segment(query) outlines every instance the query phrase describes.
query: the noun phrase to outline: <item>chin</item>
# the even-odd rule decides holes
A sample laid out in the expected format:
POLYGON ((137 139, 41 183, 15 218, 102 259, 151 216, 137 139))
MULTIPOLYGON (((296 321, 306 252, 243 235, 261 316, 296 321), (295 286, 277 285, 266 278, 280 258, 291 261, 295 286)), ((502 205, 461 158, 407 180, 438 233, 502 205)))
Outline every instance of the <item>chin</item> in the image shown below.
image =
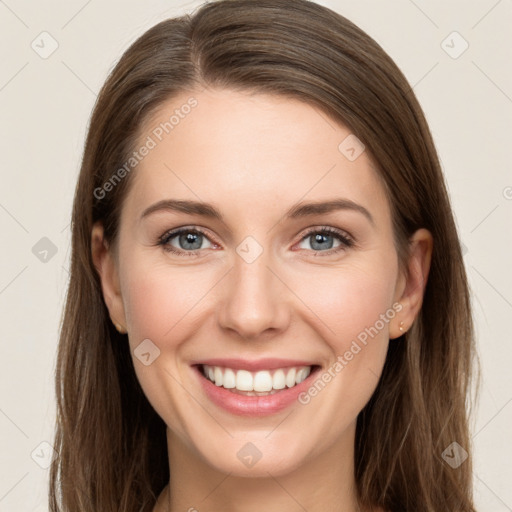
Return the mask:
POLYGON ((260 432, 255 436, 245 436, 240 440, 230 439, 230 442, 218 445, 218 449, 213 454, 209 449, 207 454, 203 450, 201 455, 208 465, 220 472, 238 477, 268 478, 269 474, 276 477, 291 473, 305 463, 306 453, 302 453, 304 449, 304 443, 291 443, 280 439, 272 441, 264 438, 270 434, 267 432, 260 432), (283 443, 285 443, 286 450, 283 450, 283 443), (300 446, 301 450, 297 449, 296 445, 300 446))

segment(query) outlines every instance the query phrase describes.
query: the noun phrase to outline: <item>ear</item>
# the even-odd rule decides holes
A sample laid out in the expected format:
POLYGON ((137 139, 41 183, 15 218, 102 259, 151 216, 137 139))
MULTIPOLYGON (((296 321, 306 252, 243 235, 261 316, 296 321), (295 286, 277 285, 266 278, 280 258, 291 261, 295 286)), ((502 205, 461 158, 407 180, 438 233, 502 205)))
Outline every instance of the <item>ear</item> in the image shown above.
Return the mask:
POLYGON ((416 231, 409 240, 409 258, 407 264, 406 272, 401 275, 397 284, 395 302, 399 302, 403 307, 395 317, 390 327, 390 339, 396 338, 404 334, 410 328, 421 308, 426 285, 430 268, 433 245, 433 238, 431 234, 428 230, 422 228, 416 231), (399 330, 402 325, 403 331, 399 330))
POLYGON ((126 333, 126 321, 124 307, 121 294, 117 265, 113 253, 104 237, 104 232, 102 224, 98 222, 93 227, 91 235, 91 243, 92 259, 100 277, 104 300, 109 311, 110 317, 119 332, 126 333))

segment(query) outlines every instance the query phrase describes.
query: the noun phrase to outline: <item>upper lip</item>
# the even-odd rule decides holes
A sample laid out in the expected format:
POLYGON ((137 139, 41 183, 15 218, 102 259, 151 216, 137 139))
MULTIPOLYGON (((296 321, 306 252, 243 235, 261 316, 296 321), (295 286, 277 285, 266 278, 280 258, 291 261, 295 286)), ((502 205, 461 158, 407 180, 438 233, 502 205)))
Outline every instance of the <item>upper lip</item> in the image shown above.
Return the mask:
POLYGON ((315 366, 316 364, 310 361, 274 358, 264 358, 256 360, 250 360, 238 358, 212 358, 214 359, 209 359, 194 361, 191 365, 203 365, 224 367, 233 369, 253 371, 264 370, 269 370, 281 368, 311 366, 315 366))

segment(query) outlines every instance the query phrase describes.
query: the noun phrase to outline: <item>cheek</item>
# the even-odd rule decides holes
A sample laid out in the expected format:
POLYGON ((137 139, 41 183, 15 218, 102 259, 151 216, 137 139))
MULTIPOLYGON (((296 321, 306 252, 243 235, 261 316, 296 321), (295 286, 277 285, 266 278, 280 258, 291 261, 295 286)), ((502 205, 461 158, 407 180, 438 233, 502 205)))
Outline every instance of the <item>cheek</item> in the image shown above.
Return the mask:
POLYGON ((293 288, 309 310, 317 316, 315 323, 321 330, 324 338, 338 355, 349 348, 351 340, 359 338, 363 339, 367 328, 377 325, 380 338, 387 338, 389 321, 395 314, 392 304, 395 289, 396 267, 392 260, 385 262, 383 259, 381 263, 360 262, 356 265, 348 265, 335 269, 331 268, 317 271, 311 279, 306 280, 298 275, 293 276, 294 283, 293 288))
POLYGON ((333 423, 333 428, 339 428, 344 419, 348 420, 356 416, 368 401, 376 386, 385 361, 389 340, 389 324, 397 314, 398 305, 393 304, 397 266, 391 258, 383 258, 379 261, 359 261, 357 265, 346 265, 335 270, 330 269, 317 272, 314 280, 303 281, 301 286, 297 280, 297 294, 301 297, 307 297, 307 306, 317 317, 315 324, 329 350, 330 358, 326 366, 330 374, 319 378, 321 382, 304 397, 304 403, 311 401, 313 410, 321 404, 331 404, 333 408, 327 407, 315 412, 321 415, 325 413, 338 417, 340 421, 333 423), (341 403, 345 404, 342 409, 337 406, 341 403), (323 398, 315 399, 320 394, 323 398))
POLYGON ((200 302, 209 288, 206 272, 179 271, 181 270, 160 265, 149 269, 146 265, 143 269, 133 265, 124 282, 123 296, 126 318, 129 330, 135 340, 147 338, 158 340, 166 339, 166 344, 179 337, 177 333, 182 333, 195 309, 200 306, 200 302))
POLYGON ((399 306, 393 304, 393 298, 396 268, 391 260, 387 265, 383 262, 379 265, 368 265, 341 269, 337 272, 316 276, 314 289, 311 283, 304 284, 298 294, 308 298, 307 306, 318 315, 317 326, 321 328, 323 339, 329 346, 331 360, 300 399, 308 412, 308 417, 315 417, 318 437, 323 435, 321 443, 328 443, 328 439, 338 436, 357 416, 367 403, 376 388, 386 357, 389 340, 389 323, 398 313, 399 306))
POLYGON ((180 364, 181 347, 186 347, 186 341, 192 338, 197 330, 197 324, 194 320, 195 315, 201 314, 202 299, 211 287, 205 273, 185 271, 160 264, 152 266, 147 264, 138 266, 133 259, 125 266, 131 270, 125 274, 123 284, 123 298, 129 336, 129 341, 136 375, 146 397, 158 414, 182 437, 187 437, 187 433, 190 429, 186 412, 198 407, 189 392, 178 383, 186 381, 188 368, 180 364), (145 365, 137 354, 149 352, 151 361, 149 365, 145 365))

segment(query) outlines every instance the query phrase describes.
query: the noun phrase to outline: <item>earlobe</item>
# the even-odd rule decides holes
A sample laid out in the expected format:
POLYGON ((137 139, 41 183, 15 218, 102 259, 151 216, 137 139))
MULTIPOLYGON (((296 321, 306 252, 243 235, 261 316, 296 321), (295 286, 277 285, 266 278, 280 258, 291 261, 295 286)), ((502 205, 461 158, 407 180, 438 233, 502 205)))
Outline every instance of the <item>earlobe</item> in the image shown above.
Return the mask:
POLYGON ((103 225, 99 222, 93 226, 91 234, 91 249, 93 262, 100 278, 103 296, 106 305, 109 311, 110 317, 117 330, 121 333, 127 333, 125 328, 126 322, 123 303, 122 299, 118 271, 114 256, 104 237, 103 225))
POLYGON ((409 330, 415 319, 421 309, 422 304, 430 267, 433 248, 433 238, 431 234, 428 230, 422 228, 415 232, 409 241, 409 258, 407 266, 407 274, 402 282, 402 290, 398 300, 402 307, 399 314, 395 318, 394 324, 390 326, 390 339, 396 338, 402 335, 409 330))

